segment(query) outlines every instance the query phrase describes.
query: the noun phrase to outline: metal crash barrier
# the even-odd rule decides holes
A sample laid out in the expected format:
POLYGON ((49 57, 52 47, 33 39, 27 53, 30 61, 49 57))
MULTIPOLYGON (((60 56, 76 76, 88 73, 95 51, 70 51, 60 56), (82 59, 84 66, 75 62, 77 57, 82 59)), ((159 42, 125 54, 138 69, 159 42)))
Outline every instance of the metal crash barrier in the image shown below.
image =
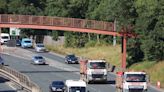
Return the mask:
POLYGON ((6 78, 10 80, 10 81, 16 85, 18 85, 21 89, 22 90, 26 91, 27 92, 42 92, 39 86, 32 82, 29 78, 30 77, 28 77, 25 75, 17 71, 6 66, 0 65, 0 75, 1 75, 6 78))

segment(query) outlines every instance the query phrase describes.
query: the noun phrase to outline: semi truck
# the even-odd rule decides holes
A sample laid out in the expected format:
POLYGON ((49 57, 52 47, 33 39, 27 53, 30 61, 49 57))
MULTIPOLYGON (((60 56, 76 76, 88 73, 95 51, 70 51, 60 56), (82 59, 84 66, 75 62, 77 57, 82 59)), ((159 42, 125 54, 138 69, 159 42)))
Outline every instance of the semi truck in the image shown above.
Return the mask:
POLYGON ((116 82, 116 86, 117 92, 147 92, 147 89, 149 88, 147 88, 149 80, 149 79, 146 73, 144 72, 129 71, 127 72, 117 72, 116 82))
POLYGON ((86 83, 95 82, 105 82, 106 84, 107 80, 107 71, 108 67, 107 69, 108 65, 107 62, 104 60, 86 60, 82 59, 84 60, 80 60, 80 78, 86 82, 86 83))

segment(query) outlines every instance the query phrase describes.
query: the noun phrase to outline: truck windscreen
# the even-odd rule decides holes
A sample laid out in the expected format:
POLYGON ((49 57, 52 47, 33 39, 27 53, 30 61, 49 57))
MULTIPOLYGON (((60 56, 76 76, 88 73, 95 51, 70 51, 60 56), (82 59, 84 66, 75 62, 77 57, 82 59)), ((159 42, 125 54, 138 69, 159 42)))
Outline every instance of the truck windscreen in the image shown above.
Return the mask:
POLYGON ((105 69, 106 67, 106 63, 104 62, 90 62, 90 68, 93 69, 105 69))
POLYGON ((129 82, 146 82, 146 76, 143 74, 127 74, 126 77, 126 81, 129 82))
POLYGON ((5 39, 9 39, 9 37, 7 36, 3 36, 0 38, 5 39))
POLYGON ((84 87, 71 87, 69 90, 69 92, 86 92, 86 88, 84 87))

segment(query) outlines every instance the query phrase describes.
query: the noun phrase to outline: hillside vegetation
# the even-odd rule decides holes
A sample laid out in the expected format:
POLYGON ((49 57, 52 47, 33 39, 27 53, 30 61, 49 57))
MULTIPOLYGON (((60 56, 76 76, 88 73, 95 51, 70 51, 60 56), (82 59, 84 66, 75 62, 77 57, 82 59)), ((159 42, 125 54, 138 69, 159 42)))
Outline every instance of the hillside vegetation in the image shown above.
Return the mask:
MULTIPOLYGON (((54 51, 56 53, 62 54, 65 55, 70 53, 74 53, 76 55, 85 57, 93 59, 106 59, 107 61, 108 62, 112 64, 113 65, 120 66, 121 64, 121 49, 120 45, 114 46, 110 46, 111 45, 107 46, 97 46, 93 47, 79 48, 66 48, 63 46, 47 46, 48 49, 54 51)), ((164 62, 160 62, 158 63, 154 61, 150 62, 151 61, 147 62, 149 61, 145 61, 143 62, 134 64, 129 67, 130 71, 131 69, 139 71, 146 71, 150 76, 151 74, 150 79, 152 84, 153 83, 155 86, 157 81, 160 81, 162 85, 163 88, 164 86, 164 77, 163 79, 164 71, 164 62)))

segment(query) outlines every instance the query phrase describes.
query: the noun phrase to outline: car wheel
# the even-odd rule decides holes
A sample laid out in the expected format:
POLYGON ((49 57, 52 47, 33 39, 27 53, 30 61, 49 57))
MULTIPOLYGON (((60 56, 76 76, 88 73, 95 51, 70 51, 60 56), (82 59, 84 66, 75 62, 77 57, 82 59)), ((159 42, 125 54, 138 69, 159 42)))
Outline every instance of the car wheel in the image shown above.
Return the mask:
POLYGON ((66 63, 67 63, 66 59, 65 62, 66 63))
POLYGON ((53 92, 52 89, 49 89, 49 92, 53 92))

